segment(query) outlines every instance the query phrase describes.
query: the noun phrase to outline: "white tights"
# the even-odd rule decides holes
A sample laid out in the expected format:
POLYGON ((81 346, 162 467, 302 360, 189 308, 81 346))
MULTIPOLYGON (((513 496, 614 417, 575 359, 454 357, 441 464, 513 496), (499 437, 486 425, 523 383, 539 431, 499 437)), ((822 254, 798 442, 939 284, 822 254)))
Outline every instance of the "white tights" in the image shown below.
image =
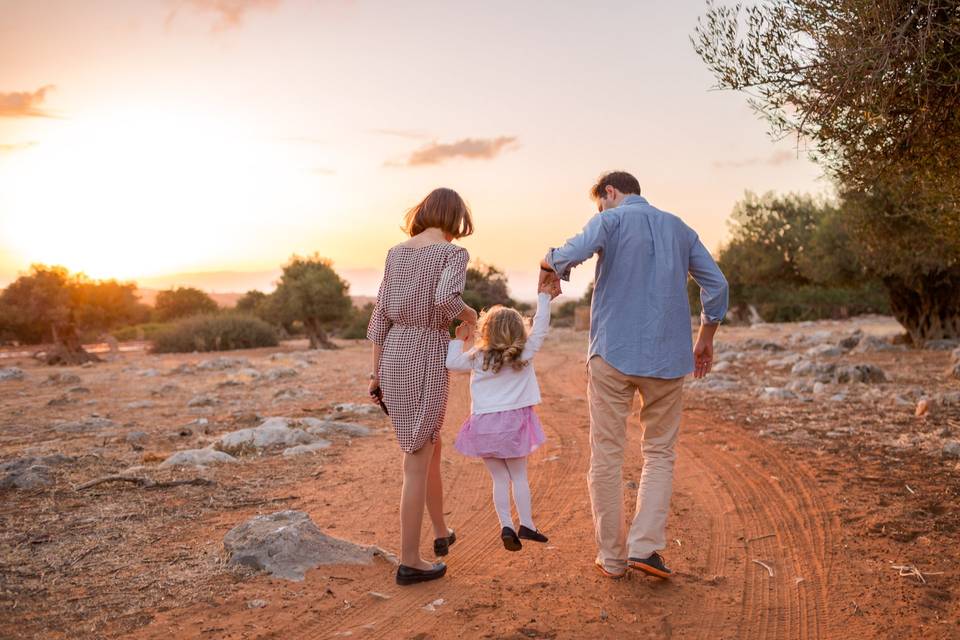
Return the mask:
POLYGON ((536 531, 532 518, 531 507, 531 499, 526 470, 526 457, 505 459, 491 458, 482 458, 493 479, 493 500, 502 527, 514 528, 511 512, 509 494, 512 481, 514 501, 520 520, 520 524, 536 531))

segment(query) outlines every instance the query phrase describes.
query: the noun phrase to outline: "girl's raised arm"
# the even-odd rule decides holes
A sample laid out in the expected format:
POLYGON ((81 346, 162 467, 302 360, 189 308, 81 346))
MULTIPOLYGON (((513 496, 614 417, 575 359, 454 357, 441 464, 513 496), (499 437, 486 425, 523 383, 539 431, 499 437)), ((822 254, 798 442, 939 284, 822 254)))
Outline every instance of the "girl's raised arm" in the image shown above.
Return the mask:
POLYGON ((527 339, 525 347, 521 358, 528 361, 541 347, 549 331, 551 311, 550 307, 551 295, 548 293, 542 292, 538 294, 538 304, 531 331, 527 339))

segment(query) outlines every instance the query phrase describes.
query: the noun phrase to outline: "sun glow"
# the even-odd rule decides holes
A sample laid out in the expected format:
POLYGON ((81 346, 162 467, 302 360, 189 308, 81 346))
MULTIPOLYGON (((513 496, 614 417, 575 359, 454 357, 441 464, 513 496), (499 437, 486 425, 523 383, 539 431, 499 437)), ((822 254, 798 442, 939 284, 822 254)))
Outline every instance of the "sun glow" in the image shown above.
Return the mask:
POLYGON ((210 116, 166 110, 137 109, 53 123, 43 142, 2 160, 4 180, 0 185, 0 234, 22 262, 60 264, 95 277, 128 278, 229 264, 243 268, 245 251, 256 241, 257 228, 269 228, 271 212, 280 208, 307 212, 327 209, 335 204, 321 188, 308 166, 324 160, 303 157, 303 150, 253 133, 249 125, 210 116))

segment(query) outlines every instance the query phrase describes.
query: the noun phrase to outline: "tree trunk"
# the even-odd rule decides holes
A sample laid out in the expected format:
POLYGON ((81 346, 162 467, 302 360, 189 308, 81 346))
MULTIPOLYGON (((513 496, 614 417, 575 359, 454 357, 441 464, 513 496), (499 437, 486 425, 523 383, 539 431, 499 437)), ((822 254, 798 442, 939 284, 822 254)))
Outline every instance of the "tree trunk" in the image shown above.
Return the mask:
POLYGON ((43 355, 44 362, 49 365, 76 365, 88 362, 98 362, 102 361, 99 357, 86 351, 82 346, 71 314, 67 322, 61 325, 53 325, 52 330, 54 345, 50 350, 43 355))
POLYGON ((884 278, 884 284, 888 292, 893 314, 909 333, 915 345, 922 346, 927 340, 948 339, 960 339, 960 267, 928 273, 909 279, 891 276, 884 278))
POLYGON ((325 349, 332 350, 340 348, 330 340, 319 321, 312 319, 304 320, 304 326, 310 342, 309 349, 325 349))

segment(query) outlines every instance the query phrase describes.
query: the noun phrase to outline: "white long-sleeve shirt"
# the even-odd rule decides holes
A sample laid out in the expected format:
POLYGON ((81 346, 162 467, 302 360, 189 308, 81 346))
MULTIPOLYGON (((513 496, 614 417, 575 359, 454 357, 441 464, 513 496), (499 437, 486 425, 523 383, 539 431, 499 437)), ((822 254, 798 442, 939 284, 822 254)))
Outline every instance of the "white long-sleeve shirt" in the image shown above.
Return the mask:
POLYGON ((532 358, 541 347, 549 330, 550 318, 550 295, 542 292, 538 297, 538 307, 521 358, 527 365, 518 371, 506 363, 496 374, 491 369, 483 371, 483 354, 475 349, 464 352, 464 341, 453 340, 449 343, 446 365, 450 371, 470 371, 472 414, 481 414, 512 410, 540 404, 541 399, 540 392, 533 365, 532 358))

